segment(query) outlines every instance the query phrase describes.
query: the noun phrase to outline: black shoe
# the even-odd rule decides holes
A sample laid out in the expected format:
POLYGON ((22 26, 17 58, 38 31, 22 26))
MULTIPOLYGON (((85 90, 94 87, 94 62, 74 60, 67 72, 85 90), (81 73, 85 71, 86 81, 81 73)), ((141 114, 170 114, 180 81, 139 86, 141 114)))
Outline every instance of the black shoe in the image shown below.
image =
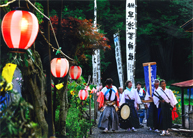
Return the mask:
POLYGON ((140 126, 138 127, 143 128, 144 126, 140 124, 140 126))

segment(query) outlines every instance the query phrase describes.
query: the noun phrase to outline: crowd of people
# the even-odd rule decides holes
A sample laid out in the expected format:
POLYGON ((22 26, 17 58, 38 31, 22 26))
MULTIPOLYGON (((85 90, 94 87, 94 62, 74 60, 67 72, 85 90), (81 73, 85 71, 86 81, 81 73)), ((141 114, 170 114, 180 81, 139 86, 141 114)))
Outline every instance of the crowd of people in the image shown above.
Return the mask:
POLYGON ((101 115, 99 121, 98 127, 107 133, 111 128, 113 132, 121 128, 127 129, 129 131, 136 132, 136 129, 143 127, 143 123, 146 123, 149 131, 154 131, 158 133, 161 132, 160 136, 170 135, 168 129, 172 127, 172 117, 171 112, 176 110, 176 106, 177 102, 176 98, 173 93, 170 89, 166 88, 166 81, 164 80, 160 81, 156 79, 154 82, 154 87, 156 88, 152 92, 152 96, 146 89, 146 87, 142 88, 141 82, 137 82, 135 90, 132 86, 132 81, 126 81, 125 86, 126 86, 125 90, 121 87, 117 88, 113 85, 113 81, 110 77, 106 81, 106 86, 102 89, 98 99, 99 104, 99 108, 101 112, 101 115), (121 107, 126 104, 129 106, 129 111, 130 113, 128 121, 120 121, 120 116, 118 111, 122 108, 121 107))

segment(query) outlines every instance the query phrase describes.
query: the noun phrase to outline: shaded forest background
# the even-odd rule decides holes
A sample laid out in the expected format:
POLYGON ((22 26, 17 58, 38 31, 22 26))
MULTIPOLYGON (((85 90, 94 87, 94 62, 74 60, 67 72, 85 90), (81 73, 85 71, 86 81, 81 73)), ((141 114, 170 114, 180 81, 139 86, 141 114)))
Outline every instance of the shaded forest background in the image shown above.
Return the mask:
MULTIPOLYGON (((157 62, 157 75, 164 79, 171 82, 188 80, 193 78, 192 68, 193 66, 192 61, 192 53, 193 45, 192 33, 185 32, 180 26, 182 25, 193 17, 193 2, 190 0, 171 1, 167 0, 161 0, 155 1, 149 0, 137 0, 137 37, 136 60, 136 72, 135 70, 136 81, 139 80, 144 81, 144 76, 142 63, 149 62, 157 62)), ((111 50, 101 51, 102 83, 109 77, 113 78, 115 86, 119 86, 118 76, 117 71, 114 50, 113 34, 120 30, 120 34, 123 69, 124 69, 124 81, 126 81, 126 52, 125 17, 125 5, 126 1, 124 0, 114 1, 116 0, 97 0, 97 22, 100 27, 100 31, 106 34, 106 36, 111 41, 107 42, 111 45, 111 50)), ((70 1, 64 1, 64 8, 62 16, 65 18, 71 16, 82 19, 94 19, 93 10, 93 1, 73 1, 73 3, 70 1)), ((83 70, 83 76, 85 77, 93 73, 92 72, 91 56, 87 55, 88 59, 87 63, 82 64, 83 70)), ((57 1, 53 2, 52 0, 50 16, 58 15, 59 12, 56 5, 57 1)))
MULTIPOLYGON (((192 47, 193 38, 192 33, 185 32, 180 26, 182 25, 193 17, 193 2, 190 0, 175 0, 177 1, 161 0, 156 1, 148 0, 137 0, 137 37, 136 60, 136 72, 135 70, 136 81, 139 80, 144 81, 144 76, 142 63, 149 62, 157 62, 157 74, 162 78, 172 82, 188 80, 193 78, 192 67, 193 67, 192 60, 192 53, 193 45, 192 47)), ((126 81, 126 39, 125 30, 126 26, 125 19, 125 0, 97 0, 97 22, 101 32, 106 34, 106 36, 109 40, 108 44, 111 46, 111 50, 101 51, 102 83, 106 80, 106 78, 110 77, 114 80, 114 84, 118 87, 119 83, 116 65, 114 50, 113 34, 120 30, 120 33, 122 60, 124 72, 124 81, 126 81)), ((93 10, 93 0, 79 1, 64 0, 63 5, 62 18, 65 19, 69 17, 74 17, 80 19, 94 19, 93 10)), ((92 68, 91 55, 86 54, 87 61, 79 63, 83 69, 83 77, 87 79, 87 76, 92 74, 92 68)), ((59 7, 61 7, 61 2, 57 0, 50 1, 50 17, 59 16, 61 12, 59 7)), ((45 1, 41 0, 35 1, 40 4, 39 7, 46 13, 45 1)), ((46 49, 42 49, 42 44, 41 46, 38 41, 36 45, 36 49, 40 54, 46 49)), ((43 63, 45 69, 47 62, 47 55, 41 55, 43 63)), ((56 43, 51 35, 51 43, 54 44, 56 43)), ((64 44, 60 44, 66 46, 67 51, 69 46, 64 44)), ((40 26, 44 26, 44 22, 42 22, 40 26)), ((68 52, 66 52, 67 56, 68 52)))

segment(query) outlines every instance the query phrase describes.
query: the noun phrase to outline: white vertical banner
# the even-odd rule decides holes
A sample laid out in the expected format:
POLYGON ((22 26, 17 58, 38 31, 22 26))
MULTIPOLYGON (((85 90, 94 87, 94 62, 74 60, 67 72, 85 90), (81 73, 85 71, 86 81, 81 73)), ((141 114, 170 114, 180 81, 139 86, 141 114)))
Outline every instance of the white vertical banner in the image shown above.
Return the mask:
POLYGON ((100 49, 96 50, 97 52, 97 85, 99 86, 101 82, 101 72, 100 59, 100 49))
POLYGON ((136 24, 137 20, 136 15, 136 0, 126 0, 126 54, 127 70, 127 80, 128 80, 132 81, 133 85, 134 88, 135 86, 135 57, 136 41, 136 36, 137 38, 136 31, 136 24))
POLYGON ((97 50, 95 50, 93 55, 92 56, 92 61, 93 73, 92 77, 93 79, 93 83, 96 84, 97 84, 97 50))
POLYGON ((117 66, 117 70, 119 79, 120 87, 124 88, 122 87, 124 87, 123 82, 123 76, 122 61, 121 53, 120 40, 119 33, 117 33, 113 35, 114 39, 115 51, 115 55, 117 66))
MULTIPOLYGON (((94 50, 94 54, 92 56, 92 61, 93 73, 92 77, 93 75, 93 82, 95 85, 99 85, 101 82, 101 78, 100 63, 100 49, 96 49, 98 50, 94 50)), ((98 1, 94 0, 94 27, 97 27, 97 2, 98 1)), ((97 31, 96 29, 95 31, 97 31)))

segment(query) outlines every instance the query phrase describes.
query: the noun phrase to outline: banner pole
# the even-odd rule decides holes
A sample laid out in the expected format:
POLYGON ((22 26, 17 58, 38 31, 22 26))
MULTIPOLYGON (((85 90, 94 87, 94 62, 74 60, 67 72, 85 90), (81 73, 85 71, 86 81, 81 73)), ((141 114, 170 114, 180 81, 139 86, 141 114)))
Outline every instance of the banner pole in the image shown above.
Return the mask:
POLYGON ((151 66, 152 65, 148 64, 149 77, 149 87, 150 93, 150 97, 152 97, 152 91, 151 78, 151 66))

